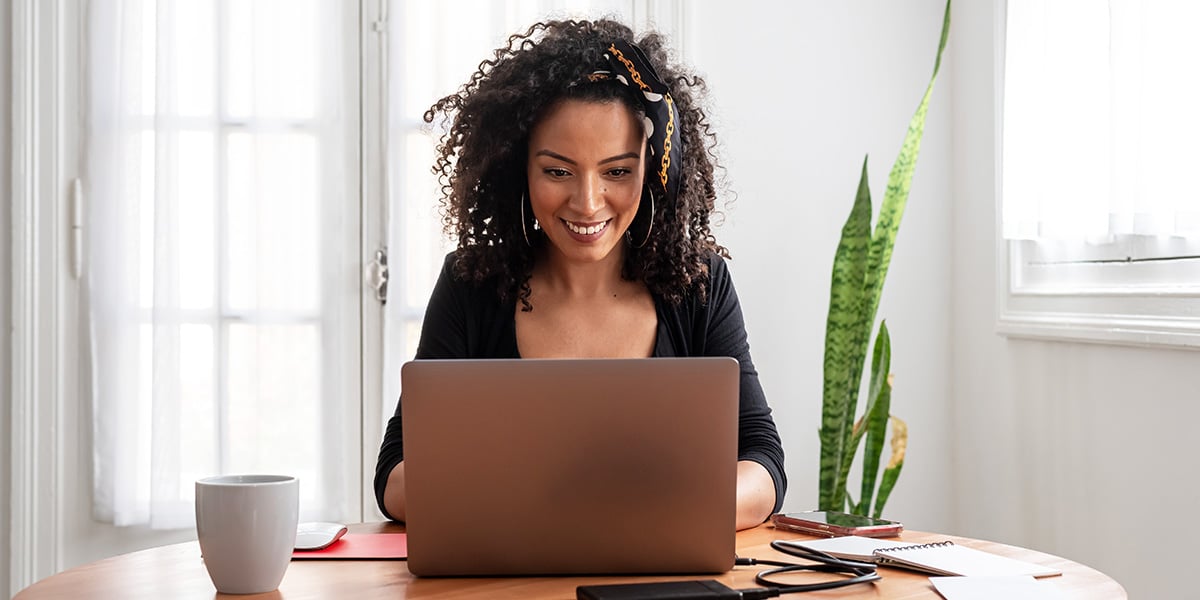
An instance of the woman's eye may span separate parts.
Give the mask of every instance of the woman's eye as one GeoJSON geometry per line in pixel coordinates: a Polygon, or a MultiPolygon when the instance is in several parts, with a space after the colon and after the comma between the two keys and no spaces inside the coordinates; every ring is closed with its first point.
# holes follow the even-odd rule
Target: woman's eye
{"type": "Polygon", "coordinates": [[[559,178],[565,177],[571,175],[568,171],[564,169],[551,167],[544,169],[544,173],[552,177],[559,178]]]}
{"type": "Polygon", "coordinates": [[[622,167],[620,168],[615,168],[609,171],[609,174],[611,177],[618,178],[624,177],[632,173],[632,169],[622,167]]]}

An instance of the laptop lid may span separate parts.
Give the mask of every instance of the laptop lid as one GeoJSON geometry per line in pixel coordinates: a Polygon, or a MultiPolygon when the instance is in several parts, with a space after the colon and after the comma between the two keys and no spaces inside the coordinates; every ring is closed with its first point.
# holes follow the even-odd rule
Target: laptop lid
{"type": "Polygon", "coordinates": [[[708,357],[628,359],[523,359],[412,361],[402,367],[402,404],[409,571],[418,575],[522,575],[545,574],[701,573],[728,572],[735,560],[735,503],[739,366],[736,359],[708,357]]]}

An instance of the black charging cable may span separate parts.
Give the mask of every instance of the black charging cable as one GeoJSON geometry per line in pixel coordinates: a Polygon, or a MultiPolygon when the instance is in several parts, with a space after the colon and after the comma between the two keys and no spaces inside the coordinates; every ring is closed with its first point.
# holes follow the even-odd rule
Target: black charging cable
{"type": "Polygon", "coordinates": [[[782,543],[777,540],[771,542],[771,547],[777,551],[809,561],[810,565],[754,558],[736,558],[735,566],[767,565],[774,568],[757,573],[755,582],[765,587],[734,590],[715,580],[620,584],[581,586],[577,587],[577,599],[582,600],[752,600],[776,597],[785,594],[832,589],[856,584],[873,582],[881,579],[874,564],[843,559],[818,551],[782,543]],[[848,578],[805,584],[790,584],[771,579],[784,574],[804,571],[843,574],[848,578]]]}
{"type": "Polygon", "coordinates": [[[880,580],[875,564],[842,559],[820,551],[805,548],[775,540],[770,543],[773,550],[810,561],[813,564],[798,564],[772,560],[748,558],[737,558],[734,565],[763,565],[776,567],[757,573],[755,582],[778,593],[767,596],[752,596],[745,593],[757,590],[740,590],[745,598],[759,597],[764,598],[780,594],[795,593],[831,589],[880,580]],[[849,578],[806,584],[788,584],[772,579],[781,575],[803,571],[827,573],[841,573],[849,578]]]}

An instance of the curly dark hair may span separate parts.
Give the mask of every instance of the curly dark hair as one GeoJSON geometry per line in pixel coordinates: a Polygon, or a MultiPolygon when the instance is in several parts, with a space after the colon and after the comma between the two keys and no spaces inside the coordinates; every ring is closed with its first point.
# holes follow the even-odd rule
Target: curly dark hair
{"type": "Polygon", "coordinates": [[[524,310],[531,310],[529,283],[537,247],[545,236],[531,235],[532,246],[526,242],[519,203],[527,189],[526,164],[530,132],[548,110],[566,97],[601,102],[619,101],[640,116],[645,112],[631,88],[616,82],[577,85],[588,75],[605,66],[604,54],[613,40],[628,40],[641,48],[663,81],[670,86],[679,116],[680,138],[683,146],[680,184],[676,200],[669,205],[656,194],[651,235],[642,247],[629,246],[621,276],[629,280],[641,279],[652,293],[677,305],[694,286],[703,300],[707,290],[707,257],[714,252],[728,258],[728,251],[714,240],[709,221],[715,210],[716,139],[700,102],[706,89],[705,81],[671,63],[665,38],[651,31],[635,41],[632,29],[617,21],[604,19],[594,21],[556,20],[536,23],[523,33],[510,36],[507,45],[496,50],[458,91],[439,100],[423,116],[428,124],[442,116],[453,123],[440,141],[433,172],[439,176],[443,225],[447,234],[458,239],[453,271],[457,277],[482,284],[491,280],[501,299],[520,298],[524,310]]]}

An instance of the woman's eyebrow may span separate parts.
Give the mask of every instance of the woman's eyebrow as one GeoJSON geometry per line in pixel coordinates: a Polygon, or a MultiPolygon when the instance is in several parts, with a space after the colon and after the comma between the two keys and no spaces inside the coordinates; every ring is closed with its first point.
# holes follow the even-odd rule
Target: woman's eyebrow
{"type": "Polygon", "coordinates": [[[626,152],[626,153],[607,158],[600,161],[600,164],[603,164],[631,158],[636,159],[640,158],[640,154],[637,152],[626,152]]]}
{"type": "Polygon", "coordinates": [[[546,156],[574,165],[578,164],[575,161],[567,157],[547,149],[538,150],[535,154],[535,156],[546,156]]]}
{"type": "MultiPolygon", "coordinates": [[[[546,156],[574,165],[578,164],[572,159],[547,149],[543,149],[535,152],[535,156],[546,156]]],[[[631,158],[636,159],[640,158],[640,154],[637,152],[629,152],[600,160],[598,164],[603,164],[631,158]]]]}

